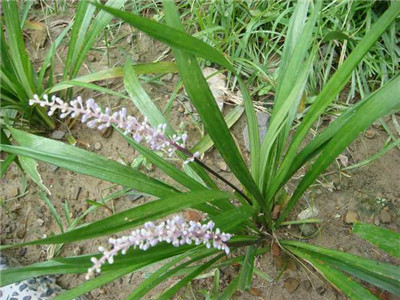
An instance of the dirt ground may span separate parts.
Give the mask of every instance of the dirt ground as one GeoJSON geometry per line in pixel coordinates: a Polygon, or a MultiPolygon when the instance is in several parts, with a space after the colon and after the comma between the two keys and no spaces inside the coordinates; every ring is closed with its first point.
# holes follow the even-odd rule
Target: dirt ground
{"type": "MultiPolygon", "coordinates": [[[[313,244],[342,250],[387,262],[399,263],[351,233],[351,225],[343,221],[348,213],[355,213],[358,220],[365,222],[400,231],[400,149],[393,149],[384,156],[363,167],[352,170],[339,172],[338,166],[340,162],[331,166],[327,172],[304,196],[293,215],[313,205],[319,210],[318,218],[322,219],[319,233],[308,241],[313,244]],[[385,208],[381,205],[384,198],[385,208]]],[[[60,231],[48,208],[39,195],[40,189],[28,179],[26,193],[17,199],[7,201],[23,192],[23,174],[14,163],[0,183],[0,199],[6,199],[6,209],[2,206],[1,217],[1,244],[11,244],[38,239],[60,231]]],[[[236,293],[234,299],[347,299],[328,284],[308,265],[289,259],[286,269],[278,282],[269,283],[256,275],[251,293],[246,292],[236,293]]],[[[49,198],[62,216],[62,203],[68,202],[72,219],[76,218],[90,206],[85,199],[99,200],[122,188],[101,180],[78,174],[43,163],[39,161],[39,170],[45,184],[52,193],[49,198]]],[[[94,131],[77,122],[70,132],[78,142],[78,146],[120,162],[131,164],[138,155],[115,131],[109,135],[94,131]]],[[[387,137],[385,131],[378,126],[373,126],[368,133],[368,137],[360,136],[344,154],[349,160],[349,165],[358,162],[381,150],[387,137]]],[[[147,269],[122,278],[90,293],[87,299],[124,299],[152,269],[147,269]]],[[[134,58],[139,62],[149,62],[163,54],[166,48],[141,34],[134,33],[134,40],[131,44],[123,46],[128,50],[134,50],[134,58]]],[[[46,260],[53,252],[45,246],[32,246],[6,251],[23,265],[46,260]]],[[[145,89],[158,106],[164,108],[178,79],[177,74],[163,79],[164,85],[144,84],[145,89]]],[[[177,128],[182,124],[187,131],[193,144],[200,135],[192,119],[187,113],[180,102],[175,102],[170,117],[172,125],[177,128]]],[[[64,246],[61,251],[62,256],[76,255],[96,252],[99,245],[104,245],[108,237],[88,241],[84,241],[64,246]]],[[[202,299],[201,289],[211,289],[213,277],[195,281],[178,295],[176,299],[202,299]]],[[[283,263],[280,259],[273,259],[272,254],[268,253],[256,259],[256,266],[273,278],[277,278],[283,263]]],[[[107,205],[117,213],[147,201],[144,197],[137,199],[132,195],[112,200],[107,205]]],[[[234,180],[233,175],[221,164],[221,160],[216,151],[209,151],[203,159],[208,165],[212,166],[229,180],[234,180]]],[[[91,70],[100,70],[106,68],[108,64],[104,54],[98,51],[90,51],[86,67],[91,70]]],[[[76,286],[84,281],[84,275],[63,275],[58,278],[58,284],[67,289],[76,286]]],[[[115,105],[109,97],[75,89],[74,94],[86,97],[94,97],[103,104],[115,105]]],[[[238,270],[234,267],[221,268],[222,278],[221,287],[226,286],[238,270]]],[[[234,127],[233,132],[247,157],[241,133],[245,125],[243,116],[234,127]]],[[[85,223],[111,215],[108,209],[100,208],[85,218],[85,223]]],[[[38,50],[31,49],[31,56],[35,64],[40,63],[43,52],[48,48],[48,43],[38,50]]],[[[149,170],[142,166],[141,170],[154,177],[168,182],[167,178],[154,167],[149,170]]],[[[120,63],[120,50],[116,46],[110,53],[110,66],[120,63]]],[[[122,81],[117,79],[108,81],[108,87],[118,90],[122,88],[122,81]]],[[[289,238],[300,234],[299,229],[293,227],[281,233],[289,238]]],[[[124,101],[118,104],[128,105],[130,113],[138,115],[137,111],[129,101],[124,101]]],[[[152,295],[156,297],[158,291],[162,291],[170,282],[157,289],[152,295]]],[[[121,34],[132,33],[128,27],[122,27],[121,34]]],[[[60,123],[59,130],[67,132],[66,124],[60,123]]],[[[60,55],[66,54],[66,46],[61,46],[60,55]]],[[[58,34],[55,27],[50,34],[53,38],[58,34]]],[[[388,294],[389,299],[396,299],[388,294]]],[[[87,71],[83,67],[82,74],[87,71]]]]}

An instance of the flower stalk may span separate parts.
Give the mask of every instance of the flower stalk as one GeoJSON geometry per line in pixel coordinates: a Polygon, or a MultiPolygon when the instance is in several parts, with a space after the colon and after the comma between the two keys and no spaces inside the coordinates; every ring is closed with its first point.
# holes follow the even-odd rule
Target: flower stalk
{"type": "Polygon", "coordinates": [[[228,233],[221,232],[219,228],[214,230],[215,224],[211,221],[205,224],[193,221],[187,222],[178,215],[172,218],[157,224],[150,222],[145,223],[143,228],[132,231],[130,235],[115,239],[110,238],[109,242],[112,246],[111,250],[107,251],[104,247],[100,246],[99,251],[104,255],[99,259],[92,257],[93,266],[89,268],[85,279],[89,280],[95,273],[100,273],[102,265],[106,263],[112,264],[116,255],[120,252],[124,255],[131,248],[135,249],[138,248],[145,251],[152,247],[156,246],[160,242],[166,242],[171,244],[176,247],[186,244],[190,245],[193,244],[198,245],[203,244],[208,248],[212,247],[224,251],[227,255],[231,251],[226,243],[233,236],[228,233]]]}

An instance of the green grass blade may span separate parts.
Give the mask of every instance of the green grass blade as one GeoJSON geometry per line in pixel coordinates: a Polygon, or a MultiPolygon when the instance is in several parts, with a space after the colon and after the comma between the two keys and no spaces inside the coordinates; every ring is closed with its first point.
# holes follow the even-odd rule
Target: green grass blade
{"type": "Polygon", "coordinates": [[[246,291],[250,289],[253,277],[254,266],[255,254],[255,247],[250,245],[247,249],[245,258],[242,265],[242,268],[239,275],[239,279],[238,288],[243,291],[246,290],[246,291]]]}
{"type": "Polygon", "coordinates": [[[180,49],[197,56],[213,61],[230,70],[234,71],[232,66],[221,53],[212,47],[198,39],[191,36],[178,29],[169,26],[163,25],[151,20],[146,19],[134,14],[123,11],[96,3],[92,3],[107,12],[121,19],[154,38],[174,48],[180,49]]]}
{"type": "Polygon", "coordinates": [[[356,282],[350,277],[344,274],[333,267],[317,259],[311,255],[307,253],[301,251],[297,248],[292,247],[288,247],[288,250],[298,256],[307,261],[311,264],[325,276],[325,278],[347,295],[351,299],[357,300],[360,299],[376,300],[377,298],[373,294],[356,282]]]}
{"type": "Polygon", "coordinates": [[[239,276],[236,276],[229,284],[225,289],[216,299],[216,300],[220,300],[231,299],[238,288],[239,280],[239,276]]]}
{"type": "Polygon", "coordinates": [[[353,227],[353,233],[354,233],[365,240],[378,247],[390,254],[399,258],[400,258],[400,233],[387,229],[364,223],[355,223],[353,227]]]}
{"type": "Polygon", "coordinates": [[[303,178],[297,187],[293,195],[278,220],[278,224],[286,218],[293,207],[303,193],[344,149],[356,138],[359,133],[369,127],[376,120],[395,110],[400,110],[399,98],[400,92],[400,76],[397,77],[386,83],[385,86],[369,96],[358,108],[353,115],[332,138],[326,145],[318,158],[303,178]]]}
{"type": "Polygon", "coordinates": [[[43,184],[43,181],[40,174],[37,169],[38,164],[37,163],[34,159],[28,157],[20,156],[19,159],[20,164],[24,172],[29,175],[30,178],[42,189],[48,194],[52,194],[51,193],[47,187],[43,184]]]}
{"type": "Polygon", "coordinates": [[[141,225],[148,221],[155,220],[166,216],[178,211],[203,203],[217,199],[229,198],[233,196],[227,192],[219,191],[200,191],[184,193],[150,202],[114,215],[92,223],[88,225],[69,231],[62,234],[42,239],[15,245],[11,245],[0,247],[4,248],[27,245],[48,244],[55,244],[72,242],[101,236],[118,232],[141,225]]]}
{"type": "Polygon", "coordinates": [[[291,246],[291,248],[296,248],[296,250],[308,253],[313,257],[331,265],[349,274],[395,294],[400,294],[400,267],[391,264],[385,263],[370,259],[334,250],[311,245],[305,243],[286,240],[280,243],[285,246],[291,246]]]}
{"type": "Polygon", "coordinates": [[[52,203],[48,198],[44,192],[40,192],[40,194],[39,194],[41,198],[45,203],[49,209],[59,228],[62,234],[63,232],[64,234],[64,227],[61,220],[60,215],[58,214],[56,209],[52,203]]]}
{"type": "MultiPolygon", "coordinates": [[[[150,63],[136,64],[132,66],[136,74],[148,74],[159,73],[161,74],[173,72],[178,72],[175,64],[171,62],[156,62],[154,63],[150,63]]],[[[123,67],[115,67],[85,75],[78,77],[74,78],[73,82],[91,83],[91,82],[123,77],[123,67]]],[[[47,90],[47,93],[53,93],[75,86],[68,81],[63,81],[55,85],[47,90]]]]}
{"type": "MultiPolygon", "coordinates": [[[[219,109],[206,81],[198,65],[196,58],[174,47],[173,51],[180,74],[188,95],[200,116],[203,122],[205,129],[214,142],[216,147],[232,171],[242,184],[256,199],[260,205],[265,207],[262,197],[237,147],[219,109]]],[[[171,25],[181,31],[182,27],[173,2],[165,1],[164,4],[167,24],[171,25]]]]}
{"type": "Polygon", "coordinates": [[[328,106],[335,98],[346,84],[351,75],[352,72],[376,41],[392,23],[399,14],[400,12],[400,2],[392,2],[388,9],[385,12],[374,24],[344,62],[338,69],[324,87],[321,92],[313,103],[296,132],[290,145],[289,149],[281,166],[284,174],[288,171],[295,158],[300,145],[310,128],[321,114],[325,111],[328,106]]]}
{"type": "Polygon", "coordinates": [[[215,263],[221,258],[225,255],[221,254],[212,259],[207,262],[202,264],[180,281],[167,291],[161,295],[158,299],[163,300],[167,300],[171,298],[174,295],[183,287],[196,277],[202,273],[205,270],[210,267],[215,263]]]}
{"type": "MultiPolygon", "coordinates": [[[[226,115],[224,119],[229,129],[230,128],[239,120],[239,119],[242,115],[244,110],[242,106],[237,106],[228,113],[226,115]]],[[[199,150],[200,153],[204,153],[210,149],[214,144],[214,143],[211,138],[207,133],[191,150],[192,154],[199,150]]]]}
{"type": "Polygon", "coordinates": [[[91,176],[132,188],[151,195],[162,197],[177,193],[175,189],[157,180],[147,176],[133,169],[88,151],[64,144],[64,143],[25,133],[15,129],[10,129],[14,138],[24,147],[1,145],[1,149],[4,151],[44,161],[75,172],[91,176]]]}

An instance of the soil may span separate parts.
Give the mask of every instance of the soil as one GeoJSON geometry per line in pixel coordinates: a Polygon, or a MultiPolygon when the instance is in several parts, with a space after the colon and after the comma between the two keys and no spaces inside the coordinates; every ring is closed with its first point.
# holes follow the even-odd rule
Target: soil
{"type": "MultiPolygon", "coordinates": [[[[318,218],[323,220],[318,234],[309,239],[310,243],[337,249],[387,262],[400,263],[351,233],[351,225],[344,222],[344,218],[349,212],[354,213],[358,220],[400,232],[400,150],[395,148],[382,157],[363,167],[348,171],[339,171],[340,162],[334,163],[327,172],[305,195],[293,214],[293,218],[304,209],[314,205],[319,211],[318,218]],[[386,207],[382,207],[382,199],[386,199],[386,207]]],[[[1,212],[1,244],[11,244],[38,239],[60,231],[49,209],[40,197],[40,189],[28,178],[25,194],[17,199],[6,201],[23,193],[24,175],[14,163],[0,183],[0,198],[6,200],[1,212]]],[[[280,257],[276,258],[270,252],[257,258],[256,266],[274,279],[281,275],[280,281],[270,283],[256,275],[250,292],[236,292],[234,299],[347,299],[344,295],[336,290],[305,263],[280,257]]],[[[70,209],[70,218],[75,219],[90,206],[85,199],[97,201],[122,188],[101,180],[75,173],[39,162],[39,170],[45,185],[52,191],[49,197],[64,221],[62,206],[66,201],[70,209]]],[[[121,48],[134,54],[134,59],[139,62],[150,62],[164,53],[166,48],[143,34],[139,34],[124,24],[116,35],[132,35],[135,39],[130,43],[122,42],[110,50],[108,62],[105,53],[96,50],[91,51],[86,62],[88,70],[99,70],[121,63],[121,48]]],[[[70,131],[80,147],[122,163],[131,164],[138,155],[115,131],[108,136],[92,130],[78,122],[68,129],[66,123],[60,123],[58,130],[70,131]]],[[[157,267],[153,267],[128,275],[88,294],[88,299],[125,299],[138,283],[157,267]]],[[[388,136],[382,128],[375,126],[370,129],[375,134],[359,138],[342,154],[349,158],[349,164],[358,162],[381,150],[388,136]]],[[[5,253],[15,258],[23,265],[44,261],[51,256],[54,249],[43,246],[31,246],[26,248],[10,250],[5,253]]],[[[177,75],[167,77],[162,84],[143,84],[146,90],[157,105],[163,109],[166,105],[178,79],[177,75]]],[[[171,123],[177,128],[181,126],[188,131],[192,144],[201,136],[190,115],[186,114],[179,101],[175,101],[170,116],[171,123]]],[[[97,252],[97,246],[106,244],[107,237],[65,245],[59,255],[68,256],[97,252]]],[[[211,290],[213,277],[196,280],[178,295],[176,299],[202,299],[201,289],[211,290]]],[[[84,98],[95,97],[101,104],[113,106],[122,105],[128,107],[131,114],[140,115],[129,100],[125,100],[116,104],[107,95],[100,95],[86,90],[74,89],[74,95],[81,94],[84,98]]],[[[113,212],[120,212],[145,202],[148,198],[143,197],[123,196],[107,203],[113,212]]],[[[221,170],[221,157],[212,149],[202,159],[229,180],[234,181],[233,175],[228,171],[221,170]]],[[[84,282],[84,275],[61,275],[57,281],[66,290],[84,282]]],[[[232,130],[245,156],[248,156],[243,143],[242,132],[245,125],[243,116],[232,130]]],[[[221,268],[221,288],[228,284],[238,270],[236,266],[221,268]]],[[[98,208],[95,212],[88,214],[84,220],[90,222],[112,215],[108,209],[98,208]]],[[[40,65],[42,54],[49,46],[48,41],[40,50],[30,49],[30,54],[36,66],[40,65]]],[[[141,170],[150,176],[169,182],[168,178],[155,168],[149,170],[142,166],[141,170]]],[[[121,90],[123,80],[115,79],[107,83],[109,88],[121,90]]],[[[289,238],[300,234],[298,228],[293,227],[282,233],[289,238]]],[[[155,298],[157,294],[175,281],[170,281],[157,288],[151,295],[155,298]]],[[[59,56],[66,55],[66,45],[60,47],[59,56]]],[[[50,33],[53,39],[58,35],[54,27],[50,33]]],[[[87,71],[82,67],[82,75],[87,71]]],[[[57,71],[61,74],[62,66],[57,71]]],[[[101,40],[98,47],[102,46],[101,40]]]]}

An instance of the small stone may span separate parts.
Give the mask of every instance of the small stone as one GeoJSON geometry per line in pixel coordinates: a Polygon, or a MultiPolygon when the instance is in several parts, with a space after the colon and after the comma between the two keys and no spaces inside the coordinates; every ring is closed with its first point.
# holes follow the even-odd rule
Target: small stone
{"type": "Polygon", "coordinates": [[[385,224],[387,224],[391,222],[391,216],[387,209],[383,209],[380,214],[380,221],[385,224]]]}
{"type": "Polygon", "coordinates": [[[344,222],[347,224],[352,224],[358,220],[358,216],[356,212],[352,211],[348,211],[345,216],[344,218],[344,222]]]}
{"type": "Polygon", "coordinates": [[[11,189],[10,197],[11,196],[13,198],[18,196],[19,195],[19,191],[18,187],[15,187],[11,189]]]}
{"type": "Polygon", "coordinates": [[[374,225],[379,226],[380,224],[380,219],[378,218],[377,217],[374,221],[374,225]]]}
{"type": "Polygon", "coordinates": [[[313,224],[303,224],[300,226],[300,230],[302,234],[304,237],[308,237],[315,233],[317,229],[315,227],[313,224]]]}
{"type": "MultiPolygon", "coordinates": [[[[258,126],[260,138],[260,143],[263,143],[267,130],[269,118],[269,115],[263,112],[258,112],[256,113],[258,124],[258,126]]],[[[246,149],[249,153],[250,149],[250,144],[248,132],[248,126],[246,125],[243,131],[243,136],[245,144],[246,149]]]]}
{"type": "Polygon", "coordinates": [[[21,257],[25,256],[26,252],[27,252],[27,248],[25,247],[21,248],[20,248],[18,252],[18,255],[21,257]]]}
{"type": "Polygon", "coordinates": [[[162,78],[167,81],[171,81],[173,78],[174,74],[173,73],[169,73],[167,74],[162,78]]]}
{"type": "Polygon", "coordinates": [[[296,290],[298,287],[300,283],[298,279],[294,278],[288,278],[284,283],[284,285],[287,291],[291,294],[293,294],[296,290]]]}
{"type": "Polygon", "coordinates": [[[374,130],[370,129],[368,130],[366,130],[365,133],[365,137],[369,139],[373,139],[375,137],[376,133],[374,130]]]}
{"type": "Polygon", "coordinates": [[[44,220],[39,218],[39,219],[36,220],[36,222],[39,227],[43,225],[45,221],[44,220]]]}
{"type": "Polygon", "coordinates": [[[82,247],[79,246],[77,247],[73,250],[73,252],[75,255],[79,255],[82,254],[83,250],[82,247]]]}
{"type": "Polygon", "coordinates": [[[49,172],[53,173],[57,171],[59,168],[59,167],[55,165],[51,165],[50,163],[49,168],[49,172]]]}
{"type": "Polygon", "coordinates": [[[101,130],[100,132],[103,138],[109,138],[111,137],[114,130],[114,127],[110,126],[111,127],[107,127],[101,130]]]}
{"type": "Polygon", "coordinates": [[[178,108],[178,112],[183,113],[185,110],[186,109],[182,106],[179,106],[178,108]]]}
{"type": "Polygon", "coordinates": [[[10,211],[14,213],[19,211],[22,207],[20,203],[16,203],[11,207],[10,211]]]}
{"type": "Polygon", "coordinates": [[[223,171],[226,171],[227,169],[227,164],[225,162],[221,161],[222,162],[218,162],[217,164],[219,168],[223,171]]]}
{"type": "Polygon", "coordinates": [[[94,145],[95,150],[98,151],[102,148],[102,144],[100,142],[96,142],[94,145]]]}
{"type": "Polygon", "coordinates": [[[51,134],[51,138],[53,139],[60,140],[64,138],[62,137],[64,137],[66,133],[62,131],[58,130],[55,131],[51,134]]]}
{"type": "Polygon", "coordinates": [[[302,211],[298,214],[298,220],[302,220],[314,218],[318,216],[319,212],[319,210],[315,207],[310,207],[302,211]]]}
{"type": "Polygon", "coordinates": [[[23,239],[26,233],[26,229],[25,226],[22,226],[17,230],[16,235],[19,239],[23,239]]]}
{"type": "Polygon", "coordinates": [[[301,287],[306,291],[310,291],[312,287],[312,285],[310,281],[308,280],[303,280],[301,283],[301,287]]]}

